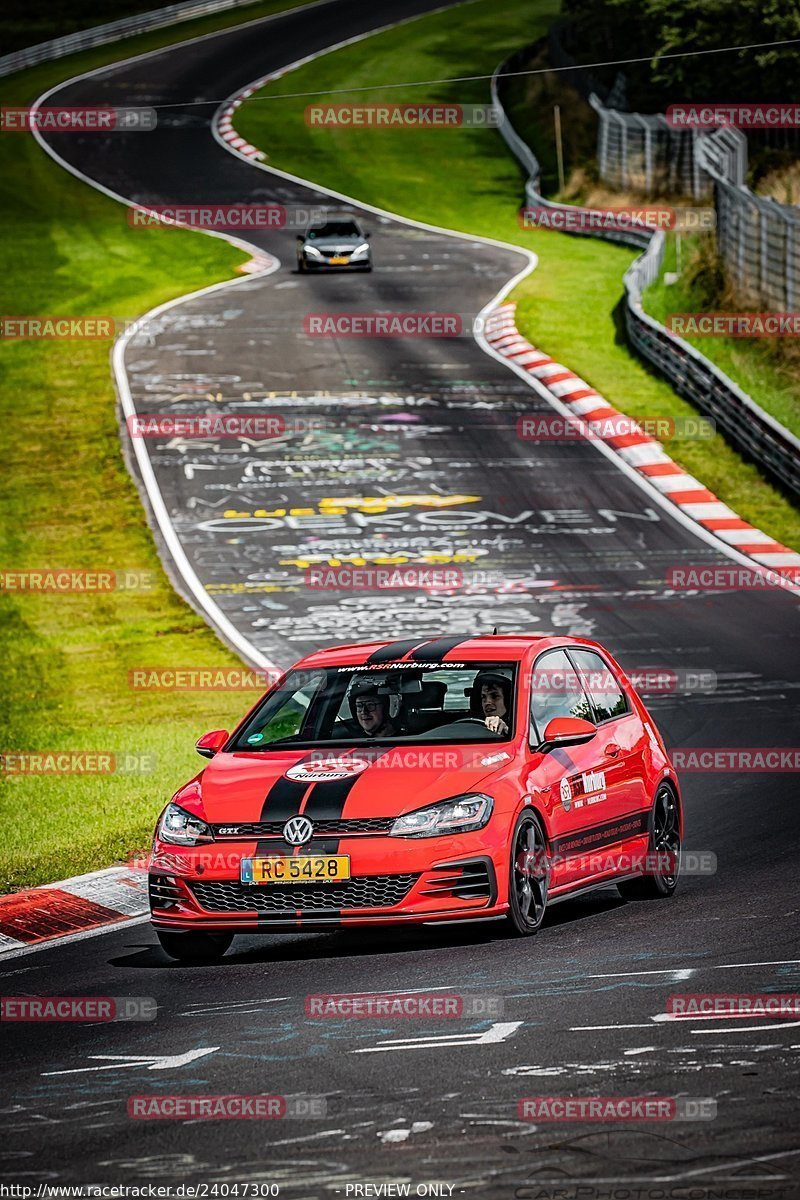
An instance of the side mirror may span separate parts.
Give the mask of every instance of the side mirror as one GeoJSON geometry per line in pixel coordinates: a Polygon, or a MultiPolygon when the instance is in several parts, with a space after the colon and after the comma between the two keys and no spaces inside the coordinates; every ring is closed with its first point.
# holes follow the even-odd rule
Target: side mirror
{"type": "Polygon", "coordinates": [[[597,727],[590,722],[580,718],[566,717],[556,717],[549,721],[544,732],[543,740],[538,749],[542,752],[546,752],[555,748],[581,744],[588,742],[597,734],[597,727]]]}
{"type": "Polygon", "coordinates": [[[302,234],[298,233],[296,236],[296,240],[299,242],[304,242],[306,237],[302,234]]]}
{"type": "Polygon", "coordinates": [[[368,239],[372,237],[372,233],[370,230],[366,230],[368,231],[365,231],[364,236],[367,240],[368,239]]]}
{"type": "Polygon", "coordinates": [[[204,735],[196,742],[195,747],[198,753],[202,756],[209,759],[213,758],[225,744],[230,736],[228,730],[215,730],[204,735]]]}

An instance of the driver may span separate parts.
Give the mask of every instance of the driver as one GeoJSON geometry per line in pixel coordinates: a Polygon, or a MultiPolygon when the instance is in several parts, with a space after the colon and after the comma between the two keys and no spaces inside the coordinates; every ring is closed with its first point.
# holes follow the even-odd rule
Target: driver
{"type": "Polygon", "coordinates": [[[485,724],[488,730],[500,736],[506,736],[509,731],[508,717],[511,705],[511,682],[504,674],[484,672],[478,675],[475,680],[474,687],[477,693],[485,724]]]}
{"type": "Polygon", "coordinates": [[[354,688],[350,703],[353,714],[364,734],[369,737],[393,737],[399,733],[391,714],[393,696],[379,693],[377,686],[367,682],[358,688],[354,688]]]}

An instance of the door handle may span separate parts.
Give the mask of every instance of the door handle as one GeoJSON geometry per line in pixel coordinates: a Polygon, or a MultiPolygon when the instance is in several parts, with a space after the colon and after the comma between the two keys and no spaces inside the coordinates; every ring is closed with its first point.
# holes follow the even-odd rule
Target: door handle
{"type": "Polygon", "coordinates": [[[620,753],[620,748],[616,743],[610,743],[605,747],[604,752],[605,754],[611,757],[617,757],[620,753]]]}

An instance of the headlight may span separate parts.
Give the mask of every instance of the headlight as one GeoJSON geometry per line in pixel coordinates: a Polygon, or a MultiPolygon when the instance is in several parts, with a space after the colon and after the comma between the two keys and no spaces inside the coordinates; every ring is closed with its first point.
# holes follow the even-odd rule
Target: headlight
{"type": "Polygon", "coordinates": [[[192,846],[213,840],[213,835],[209,826],[199,818],[191,814],[174,803],[170,803],[165,810],[159,822],[156,832],[157,838],[166,842],[179,845],[192,846]]]}
{"type": "Polygon", "coordinates": [[[470,793],[457,796],[445,801],[399,817],[394,823],[390,831],[390,836],[415,837],[427,837],[473,831],[483,828],[489,821],[493,808],[493,798],[481,793],[470,793]]]}
{"type": "Polygon", "coordinates": [[[323,255],[317,248],[309,244],[303,244],[303,253],[322,260],[323,255]]]}
{"type": "Polygon", "coordinates": [[[357,246],[351,253],[351,258],[358,258],[367,256],[370,249],[369,244],[365,242],[357,246]]]}

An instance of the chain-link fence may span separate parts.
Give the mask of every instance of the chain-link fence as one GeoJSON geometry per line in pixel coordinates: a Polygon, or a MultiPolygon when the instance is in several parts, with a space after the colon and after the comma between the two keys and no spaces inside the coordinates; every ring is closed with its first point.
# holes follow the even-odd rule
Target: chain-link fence
{"type": "Polygon", "coordinates": [[[797,282],[800,275],[800,209],[754,194],[745,184],[748,140],[740,130],[728,127],[710,132],[671,129],[665,116],[624,113],[605,107],[595,94],[588,99],[598,116],[598,169],[601,180],[617,190],[633,189],[650,196],[661,193],[690,194],[698,200],[713,191],[716,211],[717,248],[740,303],[776,311],[792,311],[798,297],[797,282]]]}
{"type": "MultiPolygon", "coordinates": [[[[625,301],[624,314],[630,343],[665,375],[676,391],[712,419],[734,445],[795,494],[800,496],[800,440],[776,421],[723,372],[687,342],[672,333],[643,310],[643,291],[660,276],[666,239],[662,230],[635,229],[607,231],[589,227],[571,230],[579,236],[593,236],[646,248],[624,274],[625,301]]],[[[503,72],[513,70],[519,55],[499,66],[491,82],[492,101],[499,131],[528,174],[525,186],[525,201],[531,207],[555,207],[539,193],[540,170],[536,156],[513,128],[501,100],[503,72]]],[[[706,162],[720,172],[743,175],[742,145],[734,135],[738,132],[727,129],[701,139],[707,147],[706,162]]],[[[746,188],[716,182],[717,193],[722,185],[728,192],[757,200],[746,188]]],[[[703,169],[714,177],[708,166],[703,169]]]]}
{"type": "Polygon", "coordinates": [[[714,183],[718,251],[740,302],[779,312],[793,311],[798,297],[798,278],[800,274],[800,210],[795,206],[781,204],[770,198],[757,196],[737,179],[730,163],[746,154],[746,139],[739,130],[724,129],[700,139],[697,146],[697,159],[701,168],[714,183]]]}
{"type": "Polygon", "coordinates": [[[711,182],[699,167],[696,155],[696,145],[699,135],[696,131],[672,128],[663,114],[647,115],[623,112],[605,107],[594,93],[588,100],[598,116],[598,173],[602,181],[619,191],[633,190],[652,196],[661,194],[690,195],[695,199],[705,198],[711,191],[711,182]]]}

